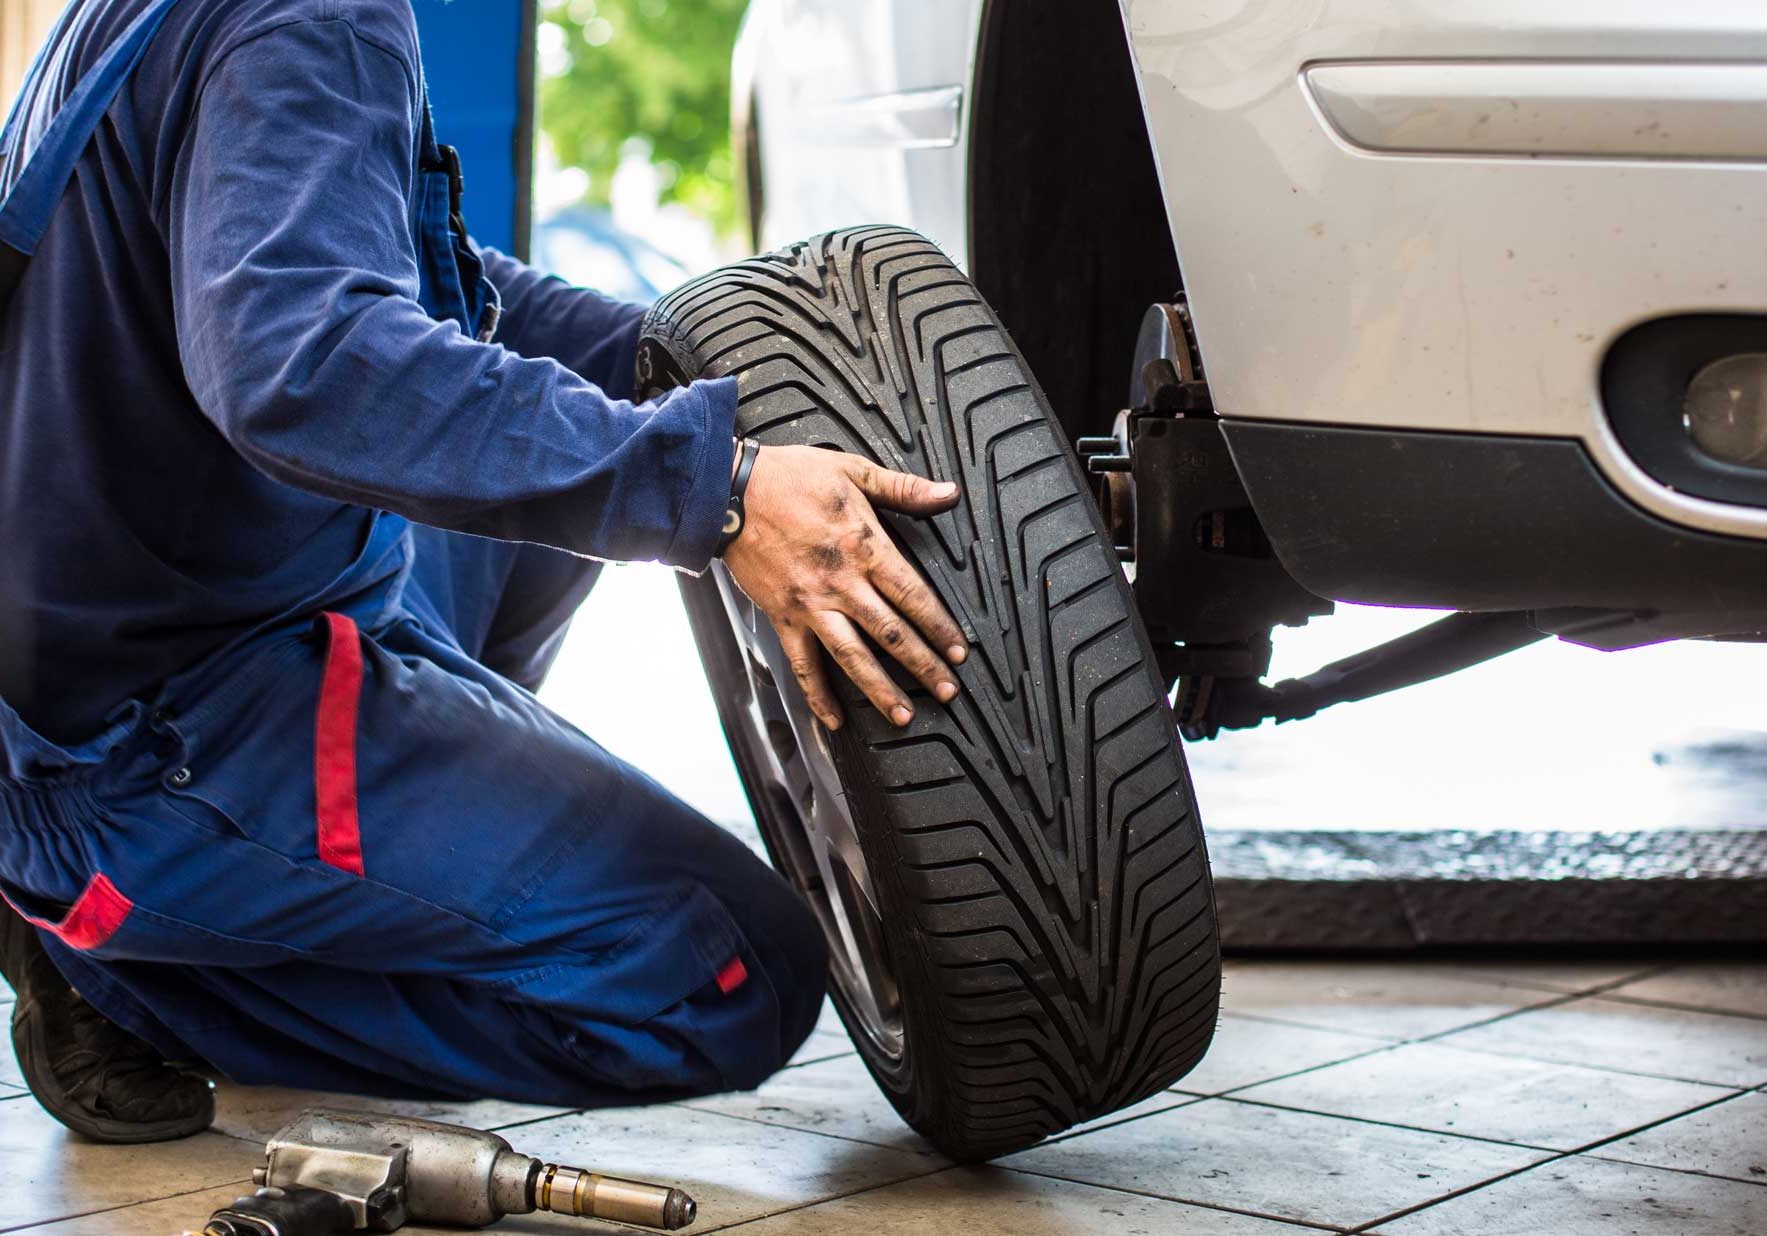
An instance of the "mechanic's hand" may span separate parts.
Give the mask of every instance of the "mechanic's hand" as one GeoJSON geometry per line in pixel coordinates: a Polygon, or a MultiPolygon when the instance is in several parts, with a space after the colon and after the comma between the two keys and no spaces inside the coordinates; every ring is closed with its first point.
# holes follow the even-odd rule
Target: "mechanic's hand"
{"type": "Polygon", "coordinates": [[[842,713],[817,649],[818,641],[878,709],[897,726],[906,726],[914,715],[908,699],[876,659],[860,634],[863,629],[944,703],[955,697],[959,688],[948,664],[961,664],[968,652],[961,630],[920,574],[907,562],[881,527],[871,504],[922,517],[950,509],[959,499],[956,485],[883,469],[856,455],[807,446],[763,446],[755,459],[744,497],[745,525],[722,557],[734,581],[769,616],[811,710],[831,731],[842,724],[842,713]]]}

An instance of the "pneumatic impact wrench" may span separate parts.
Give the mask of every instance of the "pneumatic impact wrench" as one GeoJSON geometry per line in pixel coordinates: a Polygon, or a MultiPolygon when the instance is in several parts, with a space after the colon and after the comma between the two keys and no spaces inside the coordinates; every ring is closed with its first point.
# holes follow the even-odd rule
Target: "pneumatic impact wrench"
{"type": "Polygon", "coordinates": [[[624,1222],[673,1231],[694,1222],[696,1203],[679,1189],[610,1177],[549,1163],[514,1151],[503,1138],[488,1132],[419,1119],[369,1113],[314,1109],[304,1112],[268,1142],[265,1164],[252,1173],[259,1190],[212,1214],[200,1236],[331,1236],[335,1233],[394,1231],[408,1221],[482,1227],[508,1215],[541,1211],[624,1222]]]}

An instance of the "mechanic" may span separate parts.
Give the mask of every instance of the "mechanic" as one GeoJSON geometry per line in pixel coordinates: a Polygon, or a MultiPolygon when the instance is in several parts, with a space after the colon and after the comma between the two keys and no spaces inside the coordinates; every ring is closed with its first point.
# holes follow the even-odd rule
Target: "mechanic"
{"type": "MultiPolygon", "coordinates": [[[[843,722],[822,645],[883,715],[906,725],[913,706],[860,631],[891,651],[934,697],[952,698],[964,634],[881,529],[873,504],[924,517],[955,504],[956,489],[812,447],[753,448],[733,441],[737,380],[702,381],[638,404],[631,374],[643,309],[569,287],[466,239],[451,155],[433,136],[410,0],[71,0],[0,137],[0,241],[41,236],[0,321],[0,698],[0,888],[12,908],[0,933],[0,967],[18,994],[12,1030],[26,1082],[53,1116],[97,1140],[148,1141],[199,1131],[214,1112],[208,1070],[239,1080],[393,1096],[488,1097],[575,1107],[661,1100],[759,1084],[807,1037],[825,993],[825,953],[817,922],[782,880],[738,842],[537,703],[535,691],[603,560],[654,559],[699,572],[715,554],[778,628],[814,711],[832,729],[843,722]]],[[[637,629],[619,655],[649,655],[637,629]]]]}

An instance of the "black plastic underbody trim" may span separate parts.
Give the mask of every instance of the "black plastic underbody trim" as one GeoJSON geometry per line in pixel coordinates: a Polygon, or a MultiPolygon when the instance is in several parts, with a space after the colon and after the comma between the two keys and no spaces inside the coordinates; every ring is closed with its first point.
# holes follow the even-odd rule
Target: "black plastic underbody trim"
{"type": "Polygon", "coordinates": [[[1227,420],[1223,427],[1236,464],[1269,539],[1287,569],[1309,590],[1333,599],[1388,605],[1467,610],[1519,610],[1573,607],[1713,615],[1713,633],[1758,628],[1767,617],[1767,541],[1714,535],[1673,525],[1635,506],[1602,477],[1580,443],[1568,439],[1442,433],[1227,420]]]}

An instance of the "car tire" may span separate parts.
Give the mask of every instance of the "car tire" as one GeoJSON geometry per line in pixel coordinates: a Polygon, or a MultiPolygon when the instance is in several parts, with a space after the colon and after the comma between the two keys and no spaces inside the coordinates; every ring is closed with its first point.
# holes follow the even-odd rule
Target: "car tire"
{"type": "Polygon", "coordinates": [[[765,444],[810,444],[859,453],[887,467],[960,482],[959,507],[925,521],[883,513],[887,531],[936,588],[972,642],[957,699],[944,705],[894,668],[916,711],[906,730],[889,725],[836,670],[848,722],[832,734],[810,719],[766,622],[718,566],[683,583],[684,599],[740,773],[773,860],[816,910],[831,943],[832,996],[866,1065],[903,1118],[946,1154],[967,1161],[1006,1153],[1154,1094],[1179,1080],[1204,1054],[1217,1018],[1220,970],[1212,887],[1186,766],[1153,653],[1079,465],[1022,357],[967,278],[928,240],[898,228],[842,230],[704,275],[662,299],[645,321],[637,366],[647,395],[701,376],[739,379],[738,431],[765,444]]]}

